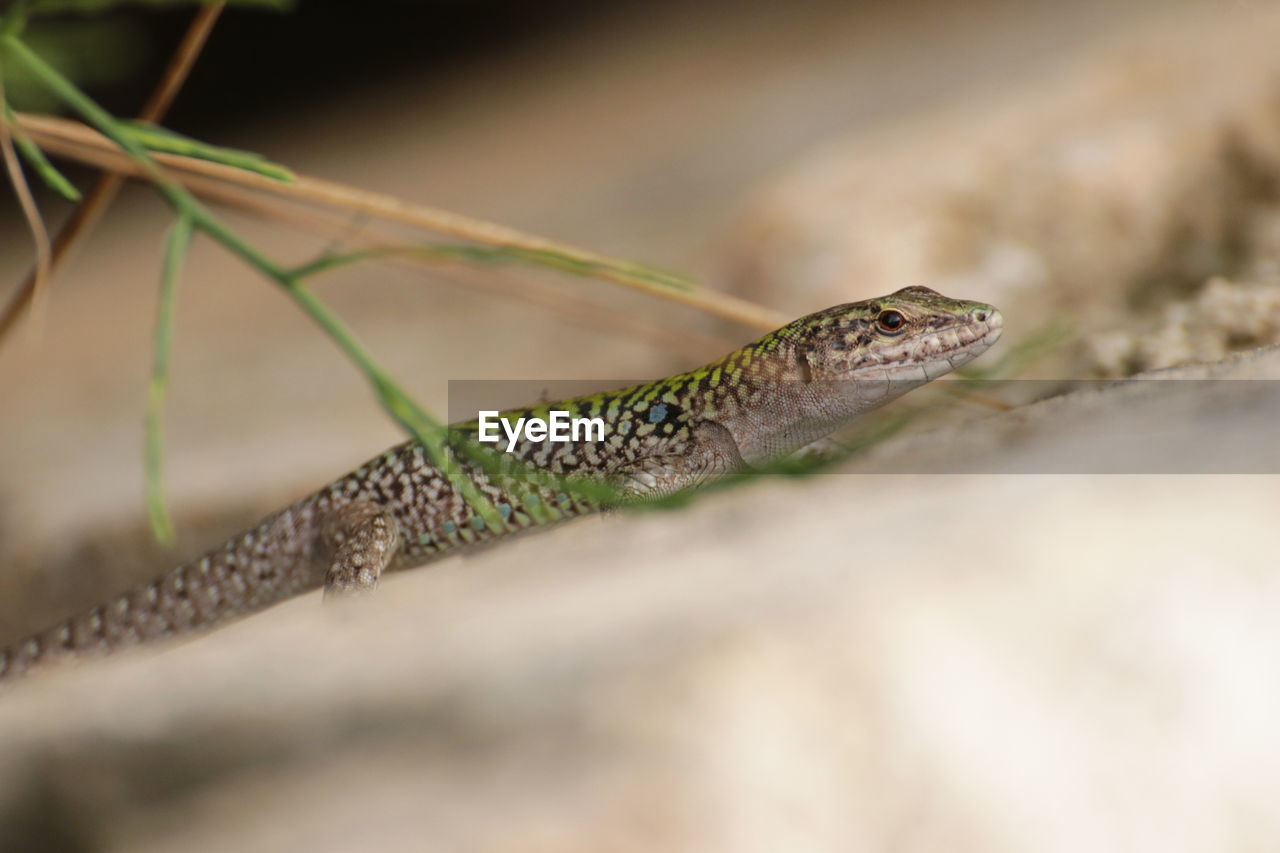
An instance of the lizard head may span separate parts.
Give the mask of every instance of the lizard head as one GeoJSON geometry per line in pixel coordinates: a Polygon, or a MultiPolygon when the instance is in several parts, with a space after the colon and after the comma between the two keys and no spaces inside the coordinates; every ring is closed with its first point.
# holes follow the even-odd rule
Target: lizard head
{"type": "Polygon", "coordinates": [[[867,403],[878,404],[967,364],[994,344],[1002,334],[1003,318],[999,311],[986,303],[948,298],[926,287],[915,286],[875,299],[841,305],[802,318],[783,330],[793,349],[801,380],[848,383],[849,392],[867,403]]]}

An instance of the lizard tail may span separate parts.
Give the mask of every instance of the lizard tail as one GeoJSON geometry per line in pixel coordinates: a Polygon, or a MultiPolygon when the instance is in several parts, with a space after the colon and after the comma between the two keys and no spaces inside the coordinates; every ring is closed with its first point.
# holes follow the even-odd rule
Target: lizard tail
{"type": "Polygon", "coordinates": [[[149,642],[205,629],[264,608],[318,586],[323,576],[313,569],[314,523],[306,508],[296,506],[274,516],[201,557],[126,592],[109,601],[0,650],[0,683],[61,660],[94,657],[149,642]]]}

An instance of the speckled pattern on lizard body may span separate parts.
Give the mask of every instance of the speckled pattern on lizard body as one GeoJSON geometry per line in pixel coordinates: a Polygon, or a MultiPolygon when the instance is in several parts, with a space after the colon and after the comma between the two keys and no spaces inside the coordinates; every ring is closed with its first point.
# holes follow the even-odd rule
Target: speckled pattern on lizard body
{"type": "MultiPolygon", "coordinates": [[[[607,480],[627,496],[659,495],[693,487],[741,467],[762,464],[820,440],[859,415],[972,360],[996,341],[1003,325],[999,311],[983,303],[950,299],[923,287],[910,287],[885,297],[837,306],[802,318],[703,367],[654,382],[505,413],[513,417],[545,416],[552,408],[605,421],[604,440],[565,442],[517,442],[516,457],[553,474],[607,480]]],[[[508,529],[495,531],[469,506],[416,442],[406,441],[208,553],[87,612],[0,651],[0,681],[62,659],[87,657],[149,641],[202,630],[322,586],[327,594],[371,590],[384,570],[416,566],[470,545],[601,509],[588,499],[524,482],[492,482],[473,464],[459,461],[497,510],[508,529]]],[[[475,423],[456,427],[474,436],[475,423]]]]}

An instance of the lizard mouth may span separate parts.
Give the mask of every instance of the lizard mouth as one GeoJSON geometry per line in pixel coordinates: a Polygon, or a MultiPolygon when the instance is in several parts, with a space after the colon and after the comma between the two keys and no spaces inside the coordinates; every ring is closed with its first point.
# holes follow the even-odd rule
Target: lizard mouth
{"type": "Polygon", "coordinates": [[[1005,331],[1005,315],[992,308],[987,315],[986,324],[986,329],[981,330],[974,342],[982,348],[979,352],[986,351],[989,346],[996,342],[1005,331]]]}
{"type": "Polygon", "coordinates": [[[974,318],[967,322],[958,323],[950,328],[941,330],[920,340],[915,353],[908,361],[918,361],[929,381],[961,367],[976,358],[998,341],[1003,331],[1003,317],[997,309],[982,311],[982,320],[974,318]]]}

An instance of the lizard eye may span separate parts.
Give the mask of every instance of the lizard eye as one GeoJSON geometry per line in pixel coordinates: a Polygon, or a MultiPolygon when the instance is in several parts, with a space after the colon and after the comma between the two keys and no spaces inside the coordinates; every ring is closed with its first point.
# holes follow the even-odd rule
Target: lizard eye
{"type": "Polygon", "coordinates": [[[894,310],[886,310],[879,314],[877,318],[877,323],[882,330],[889,332],[900,331],[906,321],[902,314],[894,310]]]}

